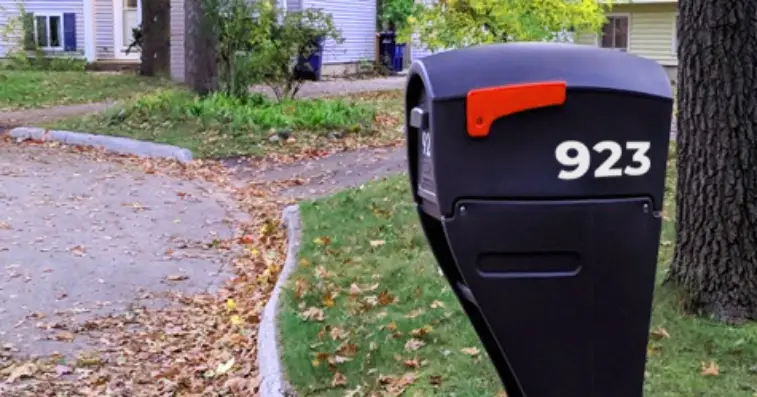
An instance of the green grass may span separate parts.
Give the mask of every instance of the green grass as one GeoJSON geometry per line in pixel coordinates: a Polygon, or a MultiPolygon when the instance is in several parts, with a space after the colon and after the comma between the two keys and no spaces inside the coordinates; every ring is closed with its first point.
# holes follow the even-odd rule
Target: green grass
{"type": "MultiPolygon", "coordinates": [[[[345,136],[379,136],[386,133],[379,124],[388,118],[390,123],[398,124],[402,102],[393,100],[398,94],[394,92],[382,94],[369,93],[357,96],[316,99],[300,99],[278,102],[257,94],[243,99],[231,98],[217,93],[205,98],[199,98],[184,90],[168,89],[147,95],[101,114],[89,115],[51,123],[46,127],[114,135],[175,145],[191,149],[197,158],[218,158],[248,155],[261,155],[273,150],[291,150],[317,146],[317,141],[328,143],[345,136]],[[393,107],[385,104],[390,101],[393,107]]],[[[400,133],[394,131],[387,139],[401,137],[400,133]]]]}
{"type": "Polygon", "coordinates": [[[113,100],[127,99],[143,93],[153,91],[157,88],[170,85],[169,81],[153,78],[147,78],[128,73],[99,73],[79,71],[32,71],[0,70],[0,110],[46,107],[57,105],[77,104],[113,100]]]}
{"type": "MultiPolygon", "coordinates": [[[[283,360],[289,378],[301,396],[344,396],[346,391],[361,387],[360,397],[385,387],[379,380],[384,375],[400,376],[413,371],[417,376],[404,396],[454,395],[460,397],[494,396],[501,390],[497,377],[484,352],[476,358],[462,352],[462,348],[481,346],[445,280],[437,274],[436,265],[420,229],[410,195],[406,177],[398,176],[302,205],[303,241],[299,267],[288,285],[279,322],[283,344],[283,360]],[[405,345],[412,332],[429,325],[433,330],[423,338],[427,345],[414,352],[406,352],[405,345]],[[384,291],[398,301],[371,307],[384,291]],[[347,379],[343,388],[331,386],[336,370],[347,379]],[[303,312],[316,316],[321,310],[323,322],[302,319],[303,312]],[[424,364],[414,370],[404,363],[417,357],[424,364]],[[338,354],[352,360],[340,364],[334,361],[338,354]],[[361,292],[351,296],[350,287],[354,283],[361,292]],[[431,384],[432,377],[442,377],[437,387],[431,384]],[[445,306],[433,305],[438,300],[445,306]],[[356,347],[356,354],[347,354],[356,347]]],[[[650,338],[645,397],[747,397],[755,395],[757,376],[749,369],[757,364],[757,326],[731,327],[683,314],[679,309],[675,292],[659,285],[672,255],[674,232],[674,165],[671,160],[668,182],[652,329],[664,329],[670,337],[650,338]],[[702,362],[716,362],[721,372],[716,376],[703,376],[702,362]]]]}

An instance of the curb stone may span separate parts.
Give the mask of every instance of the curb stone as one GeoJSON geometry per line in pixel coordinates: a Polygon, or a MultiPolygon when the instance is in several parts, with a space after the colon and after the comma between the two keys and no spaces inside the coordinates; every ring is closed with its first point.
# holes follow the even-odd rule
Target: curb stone
{"type": "Polygon", "coordinates": [[[58,130],[50,130],[34,127],[18,127],[9,131],[8,135],[20,142],[27,140],[55,141],[70,145],[98,147],[115,153],[136,155],[142,157],[155,157],[172,158],[182,163],[192,162],[193,155],[190,150],[171,145],[136,140],[128,138],[58,130]]]}
{"type": "Polygon", "coordinates": [[[299,206],[293,205],[285,208],[282,212],[282,221],[286,225],[288,240],[287,256],[277,282],[264,309],[258,332],[258,362],[261,381],[259,391],[260,397],[291,397],[296,395],[291,387],[286,383],[280,360],[279,342],[276,318],[278,313],[281,291],[288,278],[297,265],[297,257],[301,240],[301,227],[299,206]]]}

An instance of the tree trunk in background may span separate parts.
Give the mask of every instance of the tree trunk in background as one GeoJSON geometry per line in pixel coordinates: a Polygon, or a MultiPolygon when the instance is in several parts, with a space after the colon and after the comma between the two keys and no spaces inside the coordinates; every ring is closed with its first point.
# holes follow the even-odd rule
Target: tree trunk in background
{"type": "Polygon", "coordinates": [[[212,28],[205,17],[204,6],[204,0],[185,0],[185,22],[186,26],[185,47],[186,82],[192,90],[201,95],[205,95],[218,89],[217,42],[212,28]]]}
{"type": "Polygon", "coordinates": [[[753,16],[757,15],[757,0],[678,0],[680,20],[678,29],[679,45],[677,158],[678,162],[676,248],[667,281],[682,288],[688,309],[700,314],[711,315],[721,321],[736,323],[757,318],[757,29],[753,16]]]}
{"type": "Polygon", "coordinates": [[[164,75],[170,74],[170,0],[142,0],[142,20],[143,42],[141,57],[140,73],[147,76],[164,75]]]}

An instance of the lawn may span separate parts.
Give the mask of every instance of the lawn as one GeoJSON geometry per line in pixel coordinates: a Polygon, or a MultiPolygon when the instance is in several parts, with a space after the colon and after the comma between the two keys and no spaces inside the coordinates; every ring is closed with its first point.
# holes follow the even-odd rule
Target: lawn
{"type": "Polygon", "coordinates": [[[101,114],[88,115],[50,123],[46,127],[60,129],[114,135],[175,145],[192,150],[197,158],[220,158],[261,155],[272,151],[297,152],[307,149],[314,149],[347,140],[362,139],[377,144],[393,142],[402,137],[401,123],[403,102],[401,91],[372,92],[320,99],[297,99],[278,102],[256,93],[241,99],[215,94],[205,98],[199,98],[182,89],[165,89],[139,98],[101,114]]]}
{"type": "Polygon", "coordinates": [[[128,99],[140,94],[153,91],[157,88],[170,85],[168,81],[159,79],[142,77],[132,73],[120,73],[69,71],[0,71],[0,111],[6,110],[45,107],[57,105],[77,104],[113,100],[128,99]]]}
{"type": "MultiPolygon", "coordinates": [[[[302,396],[365,396],[374,391],[406,390],[406,396],[453,395],[460,397],[494,396],[501,391],[501,386],[478,340],[444,278],[440,276],[419,225],[405,176],[398,176],[302,205],[303,241],[298,268],[287,287],[280,320],[283,359],[289,379],[302,396]]],[[[674,232],[674,165],[671,160],[659,260],[660,265],[649,348],[645,397],[721,397],[754,396],[757,389],[757,325],[731,327],[682,314],[673,291],[659,285],[672,255],[674,232]]]]}

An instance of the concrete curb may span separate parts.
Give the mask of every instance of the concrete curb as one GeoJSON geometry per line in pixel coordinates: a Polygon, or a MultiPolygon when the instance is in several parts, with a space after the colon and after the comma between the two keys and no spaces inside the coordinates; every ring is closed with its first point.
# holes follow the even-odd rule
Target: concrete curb
{"type": "Polygon", "coordinates": [[[261,381],[259,392],[260,397],[287,397],[296,395],[293,390],[287,383],[284,376],[280,359],[278,330],[276,323],[281,291],[288,278],[297,266],[297,257],[301,240],[301,227],[299,206],[293,205],[282,210],[282,220],[287,227],[288,243],[287,256],[277,282],[264,309],[258,332],[258,362],[261,381]]]}
{"type": "Polygon", "coordinates": [[[97,147],[120,154],[129,154],[144,157],[153,157],[172,158],[182,163],[192,162],[193,155],[190,150],[176,146],[136,140],[127,138],[68,131],[55,130],[33,127],[18,127],[9,131],[8,135],[20,142],[26,140],[57,141],[68,145],[89,146],[97,147]]]}

